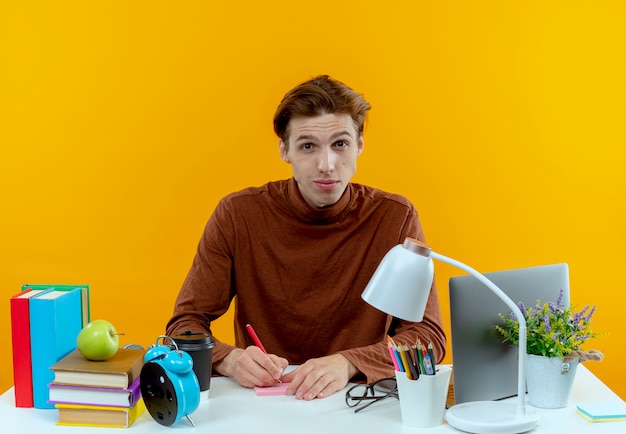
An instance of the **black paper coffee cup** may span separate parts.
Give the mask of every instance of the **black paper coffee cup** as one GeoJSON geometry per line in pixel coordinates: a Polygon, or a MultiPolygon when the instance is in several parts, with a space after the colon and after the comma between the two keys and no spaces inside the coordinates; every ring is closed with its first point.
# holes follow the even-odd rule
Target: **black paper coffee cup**
{"type": "Polygon", "coordinates": [[[196,333],[187,331],[182,334],[173,336],[174,341],[180,350],[187,352],[192,357],[193,363],[193,370],[197,377],[201,392],[206,391],[210,389],[210,381],[212,373],[212,352],[215,345],[213,338],[209,335],[204,333],[196,333]]]}

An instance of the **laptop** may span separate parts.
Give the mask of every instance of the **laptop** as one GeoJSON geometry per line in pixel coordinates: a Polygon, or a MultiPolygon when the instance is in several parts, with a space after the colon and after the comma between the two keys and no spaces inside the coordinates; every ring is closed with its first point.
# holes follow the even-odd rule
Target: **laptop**
{"type": "MultiPolygon", "coordinates": [[[[494,326],[502,322],[497,314],[507,315],[512,311],[499,297],[473,276],[466,275],[450,278],[449,285],[454,394],[455,404],[472,401],[486,401],[502,399],[517,395],[518,347],[501,343],[501,339],[494,326]]],[[[487,273],[482,273],[492,281],[517,304],[521,302],[527,307],[533,306],[538,302],[555,302],[563,289],[562,304],[569,305],[570,298],[568,264],[556,264],[487,273]]]]}

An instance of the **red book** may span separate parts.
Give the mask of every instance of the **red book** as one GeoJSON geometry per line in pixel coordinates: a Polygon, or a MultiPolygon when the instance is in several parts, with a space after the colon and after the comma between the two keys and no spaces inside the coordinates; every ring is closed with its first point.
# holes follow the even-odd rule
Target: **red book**
{"type": "Polygon", "coordinates": [[[15,401],[16,407],[26,407],[30,408],[34,407],[33,396],[32,370],[31,355],[30,322],[29,317],[29,303],[31,298],[45,292],[44,290],[32,290],[28,289],[10,298],[10,303],[13,365],[14,385],[15,401]]]}

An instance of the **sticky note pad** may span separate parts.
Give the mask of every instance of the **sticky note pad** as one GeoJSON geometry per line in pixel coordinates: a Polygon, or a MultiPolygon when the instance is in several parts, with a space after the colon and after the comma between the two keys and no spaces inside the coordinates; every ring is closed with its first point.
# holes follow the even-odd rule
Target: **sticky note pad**
{"type": "Polygon", "coordinates": [[[268,396],[285,395],[288,387],[290,383],[276,383],[272,385],[265,387],[254,387],[255,393],[259,396],[268,396]]]}
{"type": "Polygon", "coordinates": [[[622,402],[607,402],[605,403],[582,403],[577,405],[577,413],[586,420],[591,422],[604,421],[621,421],[626,420],[626,403],[622,402]]]}

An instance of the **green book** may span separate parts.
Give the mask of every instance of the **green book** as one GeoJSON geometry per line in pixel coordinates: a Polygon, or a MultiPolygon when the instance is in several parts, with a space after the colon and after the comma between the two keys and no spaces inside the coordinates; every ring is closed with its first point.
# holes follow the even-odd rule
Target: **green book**
{"type": "Polygon", "coordinates": [[[22,291],[27,289],[38,290],[43,290],[52,289],[63,291],[70,291],[81,287],[81,302],[82,324],[83,327],[90,322],[90,288],[89,284],[81,285],[57,284],[26,284],[22,285],[22,291]]]}

